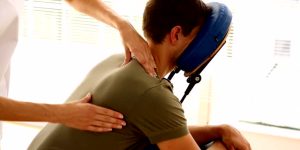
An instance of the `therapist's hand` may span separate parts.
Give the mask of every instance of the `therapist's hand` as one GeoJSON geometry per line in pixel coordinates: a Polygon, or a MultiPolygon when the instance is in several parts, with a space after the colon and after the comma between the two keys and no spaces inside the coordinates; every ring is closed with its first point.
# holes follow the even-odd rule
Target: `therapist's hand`
{"type": "Polygon", "coordinates": [[[139,34],[129,22],[124,21],[122,25],[119,29],[125,48],[125,59],[123,64],[126,64],[131,60],[132,56],[136,57],[136,58],[139,62],[144,68],[148,74],[154,77],[156,76],[156,72],[155,71],[156,65],[153,58],[152,54],[149,48],[148,44],[139,34]]]}
{"type": "Polygon", "coordinates": [[[125,122],[121,119],[123,119],[123,115],[121,113],[117,112],[98,106],[88,103],[91,99],[91,95],[89,93],[87,96],[78,101],[73,102],[64,104],[62,106],[61,112],[56,113],[60,116],[58,116],[59,120],[58,122],[63,124],[66,126],[82,130],[84,130],[96,132],[105,132],[110,131],[114,128],[121,129],[124,125],[125,127],[125,122]]]}

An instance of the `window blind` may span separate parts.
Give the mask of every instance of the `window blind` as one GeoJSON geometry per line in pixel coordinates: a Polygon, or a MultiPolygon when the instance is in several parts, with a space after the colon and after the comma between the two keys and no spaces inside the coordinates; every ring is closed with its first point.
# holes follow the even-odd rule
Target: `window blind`
{"type": "Polygon", "coordinates": [[[100,28],[101,24],[96,20],[86,15],[82,14],[78,12],[72,8],[63,0],[26,0],[25,3],[23,19],[22,26],[23,24],[22,35],[23,37],[29,39],[41,39],[53,41],[76,42],[89,43],[93,44],[98,43],[101,35],[100,28]]]}

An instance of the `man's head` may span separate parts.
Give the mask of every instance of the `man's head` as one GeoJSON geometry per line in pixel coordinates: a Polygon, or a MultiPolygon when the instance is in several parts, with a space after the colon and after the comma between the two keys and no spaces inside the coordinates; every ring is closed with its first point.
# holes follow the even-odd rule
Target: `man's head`
{"type": "Polygon", "coordinates": [[[195,27],[200,26],[203,22],[205,18],[210,11],[208,7],[200,0],[149,0],[146,6],[144,11],[143,22],[143,28],[145,36],[150,39],[155,43],[161,43],[165,37],[171,30],[174,26],[180,26],[182,29],[183,36],[187,36],[195,27]]]}
{"type": "Polygon", "coordinates": [[[144,34],[149,44],[158,67],[161,71],[160,75],[164,75],[170,71],[175,65],[176,60],[196,35],[204,21],[206,17],[211,11],[201,0],[149,0],[146,6],[144,11],[143,22],[143,28],[144,34]]]}

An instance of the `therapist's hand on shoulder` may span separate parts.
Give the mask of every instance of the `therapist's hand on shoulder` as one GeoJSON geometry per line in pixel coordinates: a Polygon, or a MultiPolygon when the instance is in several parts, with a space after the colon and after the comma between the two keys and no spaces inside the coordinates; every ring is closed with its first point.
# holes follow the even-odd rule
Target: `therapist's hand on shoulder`
{"type": "Polygon", "coordinates": [[[131,60],[132,56],[134,56],[144,68],[148,74],[154,77],[156,76],[156,70],[155,72],[156,65],[154,59],[150,50],[148,44],[140,35],[130,23],[126,21],[124,21],[122,25],[119,29],[125,48],[125,57],[124,64],[126,64],[131,60]]]}
{"type": "Polygon", "coordinates": [[[89,94],[83,98],[80,100],[62,105],[63,109],[61,110],[64,112],[59,112],[60,116],[58,116],[59,120],[58,122],[63,124],[66,126],[82,130],[85,130],[95,132],[105,132],[112,131],[113,128],[120,129],[127,124],[121,119],[123,119],[123,115],[121,113],[102,107],[89,103],[91,99],[91,95],[89,94]]]}

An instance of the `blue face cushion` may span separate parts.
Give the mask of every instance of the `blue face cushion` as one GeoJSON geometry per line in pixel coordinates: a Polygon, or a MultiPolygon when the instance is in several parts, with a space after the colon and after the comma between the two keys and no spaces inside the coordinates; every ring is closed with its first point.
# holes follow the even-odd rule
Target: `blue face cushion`
{"type": "Polygon", "coordinates": [[[227,33],[228,33],[232,18],[232,15],[229,9],[224,4],[216,2],[212,2],[207,4],[212,10],[211,15],[207,17],[204,23],[199,32],[195,38],[184,51],[182,55],[179,58],[177,62],[177,68],[184,71],[185,73],[194,72],[199,68],[205,69],[201,66],[208,63],[215,55],[219,50],[221,45],[223,46],[227,33]]]}
{"type": "Polygon", "coordinates": [[[226,37],[229,30],[232,18],[232,15],[229,9],[224,4],[216,2],[211,2],[206,5],[212,9],[211,14],[205,20],[202,27],[201,27],[199,32],[193,40],[184,51],[179,58],[177,62],[177,68],[172,71],[169,75],[167,79],[171,80],[173,76],[181,70],[185,71],[185,76],[188,76],[187,81],[189,84],[180,102],[182,103],[186,97],[190,92],[194,86],[196,84],[200,82],[201,78],[200,74],[202,71],[218,52],[222,47],[225,43],[226,37]]]}

